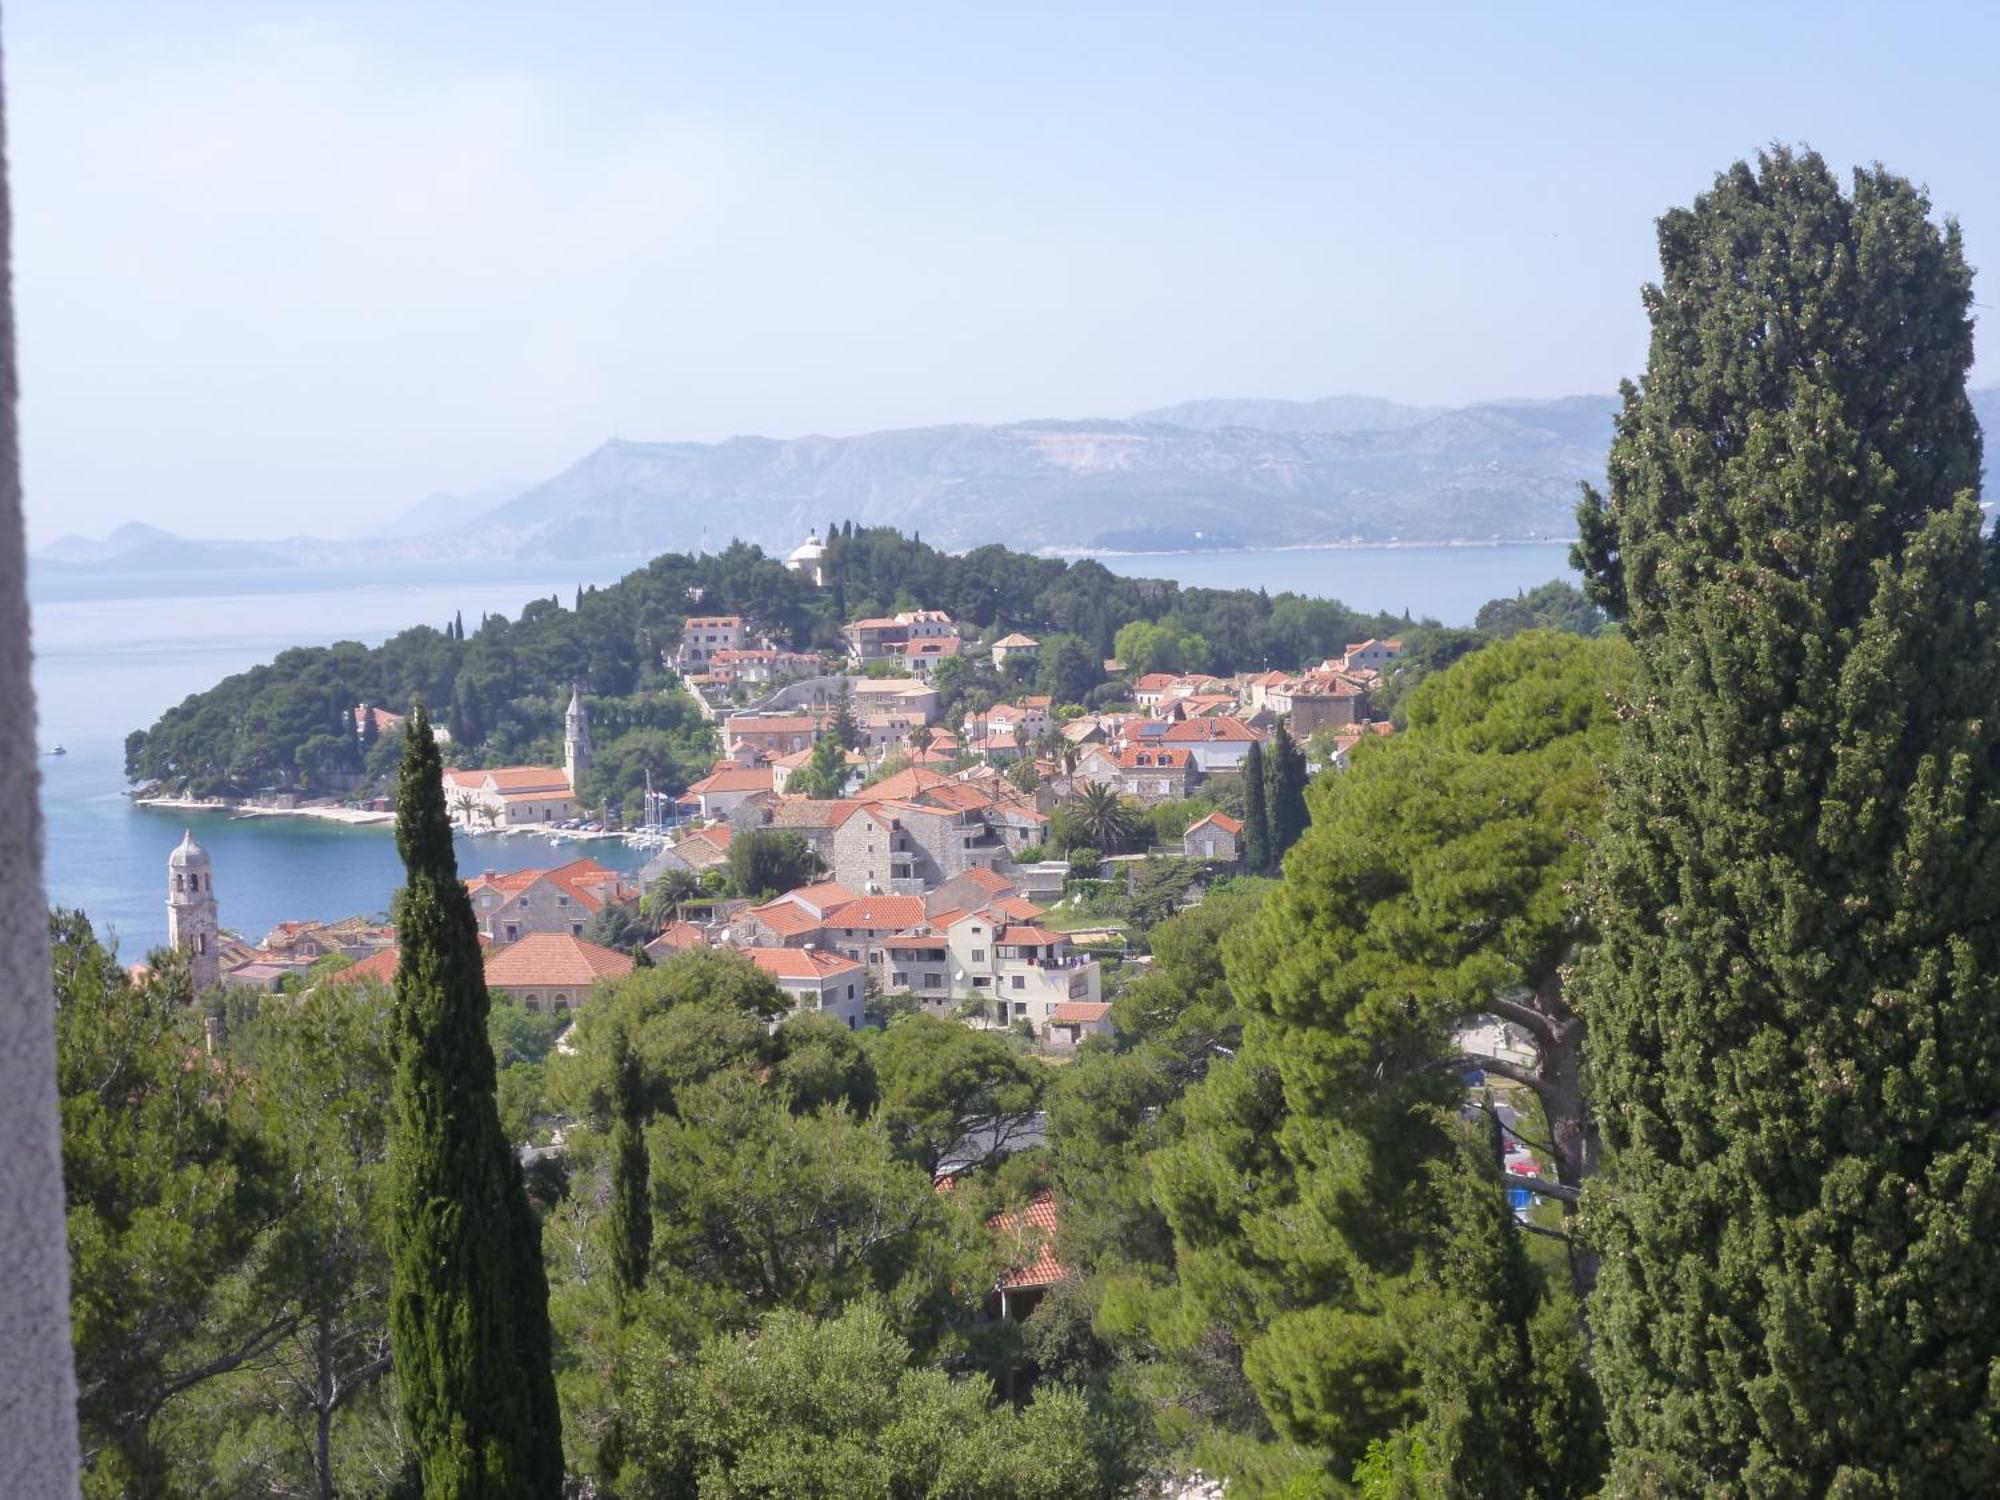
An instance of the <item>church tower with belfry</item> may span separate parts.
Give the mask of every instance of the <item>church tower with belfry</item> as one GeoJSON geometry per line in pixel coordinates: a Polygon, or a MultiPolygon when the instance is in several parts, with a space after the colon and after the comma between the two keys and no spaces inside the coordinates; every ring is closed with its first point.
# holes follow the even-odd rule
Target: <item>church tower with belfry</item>
{"type": "Polygon", "coordinates": [[[564,734],[564,754],[565,772],[573,795],[579,795],[578,778],[592,763],[592,748],[588,713],[581,698],[580,687],[573,682],[571,699],[565,715],[564,734]]]}
{"type": "Polygon", "coordinates": [[[181,843],[173,850],[168,863],[169,886],[167,899],[169,947],[186,953],[195,994],[200,994],[220,984],[219,909],[213,886],[212,862],[207,851],[193,839],[191,830],[187,830],[181,843]]]}

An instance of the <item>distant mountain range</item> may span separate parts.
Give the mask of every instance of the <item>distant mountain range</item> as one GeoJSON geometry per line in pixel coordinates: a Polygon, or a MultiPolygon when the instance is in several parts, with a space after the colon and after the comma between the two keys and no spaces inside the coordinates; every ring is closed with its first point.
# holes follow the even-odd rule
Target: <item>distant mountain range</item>
{"type": "MultiPolygon", "coordinates": [[[[1601,482],[1616,398],[1589,396],[1429,409],[1355,394],[1312,401],[1205,399],[1112,420],[1035,420],[992,426],[970,424],[789,440],[739,436],[719,443],[610,441],[543,483],[428,499],[367,542],[201,543],[135,524],[98,543],[68,537],[36,554],[39,565],[134,572],[317,563],[646,558],[667,550],[717,549],[736,536],[782,552],[830,519],[895,525],[951,550],[992,542],[1052,551],[1149,551],[1353,543],[1547,540],[1570,536],[1579,481],[1601,482]]],[[[2000,433],[2000,386],[1973,393],[1983,426],[2000,433]]]]}

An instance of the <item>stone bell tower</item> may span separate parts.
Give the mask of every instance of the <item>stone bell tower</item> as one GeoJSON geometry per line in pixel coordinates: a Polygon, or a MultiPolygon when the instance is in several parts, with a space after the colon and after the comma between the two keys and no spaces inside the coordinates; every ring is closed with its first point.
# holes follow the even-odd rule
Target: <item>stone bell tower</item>
{"type": "Polygon", "coordinates": [[[219,984],[219,908],[213,888],[212,864],[208,852],[194,840],[190,829],[169,857],[168,922],[169,947],[186,952],[195,993],[199,994],[219,984]]]}
{"type": "Polygon", "coordinates": [[[565,771],[573,796],[578,790],[578,778],[592,763],[592,748],[588,713],[581,699],[580,687],[572,683],[572,697],[565,715],[564,736],[565,771]]]}

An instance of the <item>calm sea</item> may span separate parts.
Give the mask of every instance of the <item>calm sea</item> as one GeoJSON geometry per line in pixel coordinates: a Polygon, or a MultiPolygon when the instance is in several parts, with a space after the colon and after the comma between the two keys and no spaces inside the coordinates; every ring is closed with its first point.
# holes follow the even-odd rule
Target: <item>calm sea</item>
{"type": "MultiPolygon", "coordinates": [[[[288,819],[241,820],[135,807],[125,795],[122,741],[175,702],[291,647],[353,640],[373,644],[415,623],[443,624],[457,610],[475,622],[482,612],[516,613],[529,600],[554,594],[567,602],[578,584],[608,584],[625,569],[607,563],[575,576],[503,566],[416,578],[354,572],[238,573],[186,578],[36,577],[32,581],[41,744],[69,752],[42,760],[49,899],[84,911],[134,959],[165,939],[164,862],[186,825],[212,851],[224,925],[255,940],[280,921],[384,912],[402,875],[389,830],[288,819]]],[[[1195,586],[1264,588],[1339,598],[1352,606],[1467,624],[1481,602],[1564,575],[1566,549],[1558,544],[1133,555],[1104,559],[1120,574],[1171,577],[1195,586]]],[[[469,871],[557,864],[583,850],[618,867],[635,868],[642,856],[613,841],[553,847],[539,840],[460,840],[460,868],[469,871]]]]}

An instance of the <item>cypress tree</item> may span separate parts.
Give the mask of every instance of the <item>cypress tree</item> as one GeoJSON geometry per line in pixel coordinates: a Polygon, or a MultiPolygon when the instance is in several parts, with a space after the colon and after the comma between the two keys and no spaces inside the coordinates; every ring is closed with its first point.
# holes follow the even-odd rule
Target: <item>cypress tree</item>
{"type": "Polygon", "coordinates": [[[462,610],[455,612],[454,618],[455,638],[462,642],[465,638],[465,630],[463,619],[462,610]]]}
{"type": "Polygon", "coordinates": [[[1710,192],[1659,221],[1662,281],[1644,294],[1653,332],[1644,383],[1626,386],[1609,465],[1609,498],[1585,495],[1579,551],[1595,599],[1622,615],[1640,670],[1592,892],[1598,941],[1577,979],[1609,1169],[1585,1201],[1605,1257],[1593,1318],[1616,1455],[1609,1493],[1899,1496],[2000,1493],[2000,1117],[2000,776],[1995,554],[1980,535],[1980,437],[1963,388],[1971,357],[1970,278],[1955,225],[1934,226],[1924,194],[1881,168],[1858,172],[1848,196],[1818,157],[1779,150],[1721,175],[1710,192]]]}
{"type": "Polygon", "coordinates": [[[619,1024],[610,1035],[612,1153],[611,1201],[606,1230],[613,1281],[622,1309],[643,1284],[650,1259],[652,1236],[650,1201],[650,1163],[642,1129],[642,1097],[639,1064],[624,1027],[619,1024]]]}
{"type": "Polygon", "coordinates": [[[1264,874],[1271,866],[1271,830],[1267,801],[1267,781],[1262,743],[1254,740],[1250,745],[1244,762],[1242,774],[1245,797],[1243,852],[1246,871],[1253,874],[1264,874]]]}
{"type": "Polygon", "coordinates": [[[563,1464],[539,1230],[495,1105],[495,1066],[486,1030],[489,1005],[472,907],[458,877],[435,737],[421,704],[412,709],[400,779],[396,835],[407,878],[398,909],[399,965],[393,1015],[396,1068],[390,1158],[392,1172],[390,1337],[402,1408],[427,1500],[553,1497],[561,1494],[563,1464]]]}
{"type": "Polygon", "coordinates": [[[843,750],[855,750],[863,743],[864,735],[853,710],[851,687],[843,680],[837,702],[836,711],[827,728],[826,735],[835,740],[843,750]]]}
{"type": "Polygon", "coordinates": [[[1288,728],[1282,721],[1276,726],[1271,751],[1264,766],[1266,813],[1269,829],[1270,857],[1274,868],[1303,833],[1309,821],[1305,792],[1308,777],[1304,753],[1290,735],[1288,728]]]}

